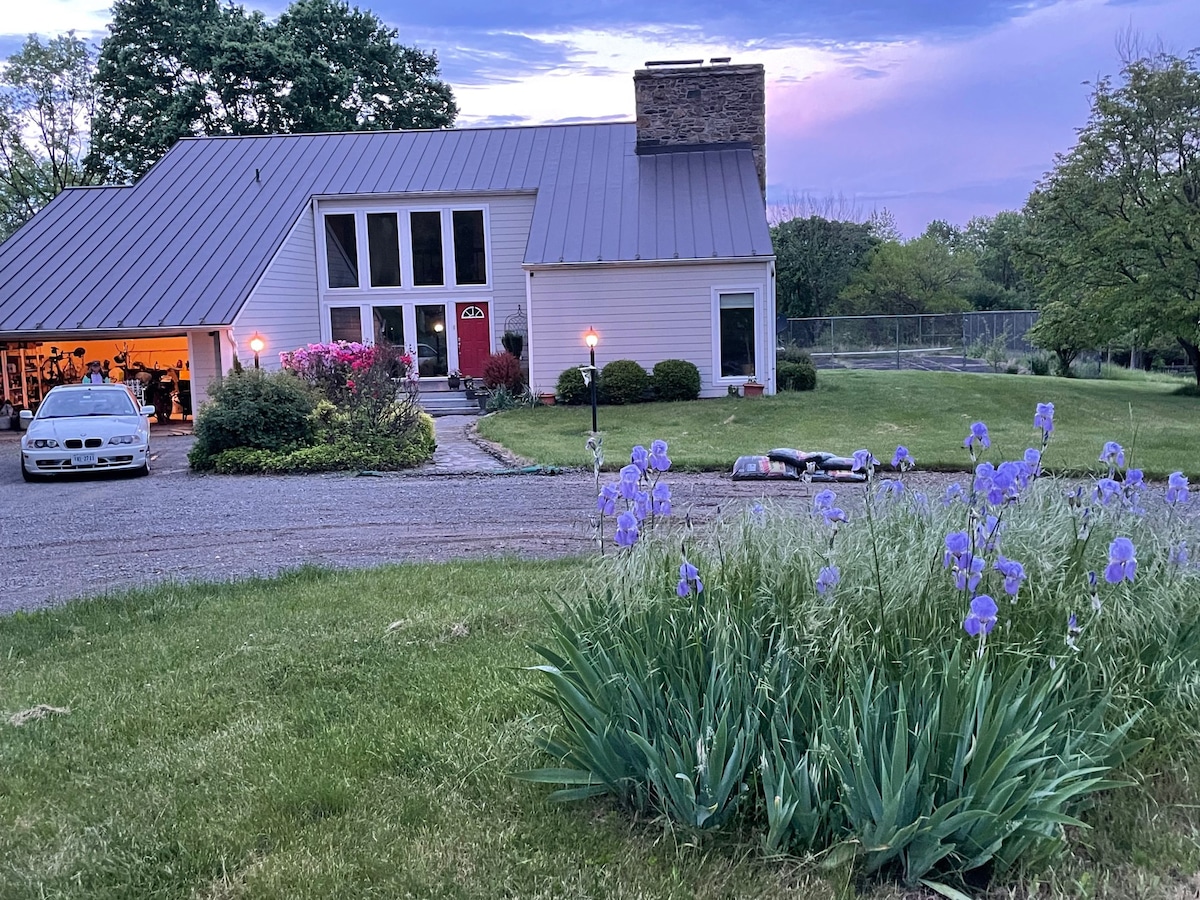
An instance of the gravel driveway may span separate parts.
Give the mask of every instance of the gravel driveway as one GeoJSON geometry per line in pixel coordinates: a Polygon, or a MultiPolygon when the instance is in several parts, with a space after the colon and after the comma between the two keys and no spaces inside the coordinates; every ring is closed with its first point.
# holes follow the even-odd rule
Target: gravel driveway
{"type": "MultiPolygon", "coordinates": [[[[595,501],[592,475],[444,475],[436,469],[375,477],[340,474],[286,477],[194,475],[186,469],[190,436],[156,437],[153,471],[148,479],[97,475],[26,485],[19,476],[19,445],[11,437],[0,442],[0,542],[5,548],[0,614],[170,579],[220,580],[270,574],[305,564],[357,567],[395,562],[430,561],[504,555],[543,558],[588,552],[593,546],[587,517],[595,501]]],[[[734,484],[726,476],[671,474],[676,510],[702,522],[711,518],[722,504],[770,495],[810,502],[800,484],[734,484]]]]}
{"type": "MultiPolygon", "coordinates": [[[[154,472],[147,479],[99,475],[26,485],[19,476],[19,445],[10,437],[0,440],[0,542],[5,548],[0,614],[165,580],[223,580],[274,573],[307,563],[336,567],[362,567],[388,563],[476,558],[504,555],[543,559],[592,551],[588,515],[595,501],[593,476],[579,471],[560,475],[447,475],[445,465],[434,464],[412,472],[377,476],[338,474],[288,477],[196,475],[188,472],[186,454],[192,443],[191,436],[155,436],[154,472]]],[[[670,473],[676,515],[689,514],[697,524],[711,520],[722,507],[764,497],[808,509],[813,488],[793,482],[732,482],[726,475],[670,473]]],[[[904,480],[911,486],[939,497],[946,484],[964,476],[912,472],[904,480]]]]}

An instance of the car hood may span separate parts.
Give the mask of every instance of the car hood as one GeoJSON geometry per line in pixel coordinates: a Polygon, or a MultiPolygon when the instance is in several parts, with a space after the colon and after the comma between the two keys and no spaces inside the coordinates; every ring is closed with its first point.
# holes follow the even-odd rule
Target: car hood
{"type": "Polygon", "coordinates": [[[91,437],[106,439],[116,435],[137,434],[142,426],[142,417],[133,414],[125,416],[96,416],[65,418],[35,419],[30,423],[25,437],[43,439],[52,438],[61,442],[68,439],[91,437]]]}

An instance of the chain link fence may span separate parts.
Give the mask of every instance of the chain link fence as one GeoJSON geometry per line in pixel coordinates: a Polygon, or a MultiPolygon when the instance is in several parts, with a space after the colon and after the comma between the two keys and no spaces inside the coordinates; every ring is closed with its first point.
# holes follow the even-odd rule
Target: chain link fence
{"type": "Polygon", "coordinates": [[[1025,337],[1039,315],[1036,310],[999,310],[949,314],[796,318],[781,321],[778,333],[781,347],[794,347],[808,352],[819,367],[883,368],[940,370],[990,371],[995,364],[984,359],[985,351],[993,361],[999,355],[1023,362],[1035,350],[1025,337]]]}

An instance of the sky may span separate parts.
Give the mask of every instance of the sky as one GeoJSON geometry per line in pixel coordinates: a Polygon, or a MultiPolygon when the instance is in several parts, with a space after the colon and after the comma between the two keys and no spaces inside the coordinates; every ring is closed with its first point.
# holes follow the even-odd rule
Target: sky
{"type": "MultiPolygon", "coordinates": [[[[438,53],[443,78],[453,86],[463,127],[584,121],[632,121],[632,72],[648,60],[729,57],[736,63],[762,63],[766,70],[768,201],[795,209],[858,218],[886,208],[904,236],[916,236],[935,218],[962,225],[971,217],[1019,207],[1058,153],[1069,150],[1089,111],[1090,82],[1119,73],[1121,35],[1135,34],[1142,45],[1182,55],[1200,46],[1200,2],[1193,0],[659,0],[442,0],[430,3],[366,0],[359,2],[399,31],[400,42],[438,53]]],[[[15,51],[26,33],[53,35],[70,29],[99,43],[106,33],[110,4],[97,0],[0,0],[0,57],[15,51]]],[[[242,1],[273,16],[287,4],[278,0],[242,1]]]]}

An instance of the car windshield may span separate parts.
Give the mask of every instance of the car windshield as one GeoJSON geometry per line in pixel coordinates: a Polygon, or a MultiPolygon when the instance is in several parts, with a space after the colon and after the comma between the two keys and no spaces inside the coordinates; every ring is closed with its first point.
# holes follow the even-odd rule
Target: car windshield
{"type": "Polygon", "coordinates": [[[38,419],[90,416],[120,416],[135,415],[137,411],[130,397],[121,391],[108,390],[100,391],[87,390],[60,392],[52,391],[43,402],[38,412],[38,419]]]}

